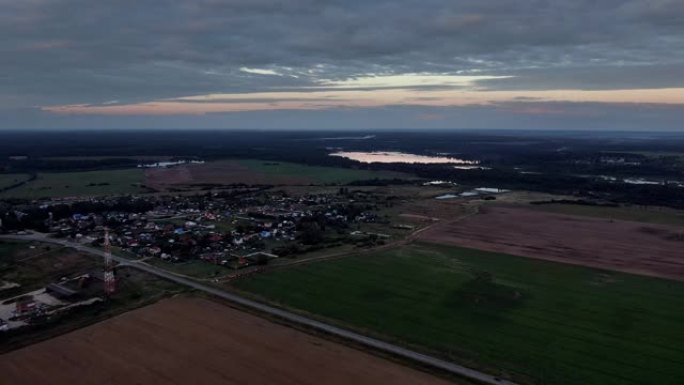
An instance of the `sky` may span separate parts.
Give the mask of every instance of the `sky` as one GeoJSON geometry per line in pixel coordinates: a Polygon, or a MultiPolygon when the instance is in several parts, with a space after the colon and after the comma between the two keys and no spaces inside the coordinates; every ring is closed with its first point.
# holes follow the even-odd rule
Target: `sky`
{"type": "Polygon", "coordinates": [[[0,0],[0,129],[220,128],[233,129],[332,129],[463,128],[684,131],[684,0],[289,0],[127,0],[105,1],[81,0],[0,0]]]}

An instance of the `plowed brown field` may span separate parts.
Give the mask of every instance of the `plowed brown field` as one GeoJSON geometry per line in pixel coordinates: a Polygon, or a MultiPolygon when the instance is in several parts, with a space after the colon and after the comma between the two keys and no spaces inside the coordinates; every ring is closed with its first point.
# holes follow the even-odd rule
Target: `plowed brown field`
{"type": "Polygon", "coordinates": [[[167,168],[151,168],[145,170],[145,185],[160,190],[184,185],[203,184],[215,184],[219,185],[240,183],[251,184],[270,184],[274,185],[289,184],[308,184],[313,181],[309,178],[286,175],[270,175],[261,173],[243,165],[236,161],[218,161],[202,164],[183,165],[167,168]]]}
{"type": "Polygon", "coordinates": [[[449,382],[364,352],[360,351],[301,332],[205,299],[187,298],[174,298],[137,310],[71,333],[0,356],[0,384],[49,384],[54,385],[93,384],[305,384],[317,385],[352,384],[356,385],[395,384],[426,384],[445,385],[449,382]]]}
{"type": "Polygon", "coordinates": [[[684,233],[681,227],[675,227],[626,221],[616,221],[542,212],[519,208],[491,206],[483,209],[481,213],[463,220],[433,227],[420,234],[418,240],[455,245],[471,248],[614,270],[639,274],[684,280],[684,233]]]}

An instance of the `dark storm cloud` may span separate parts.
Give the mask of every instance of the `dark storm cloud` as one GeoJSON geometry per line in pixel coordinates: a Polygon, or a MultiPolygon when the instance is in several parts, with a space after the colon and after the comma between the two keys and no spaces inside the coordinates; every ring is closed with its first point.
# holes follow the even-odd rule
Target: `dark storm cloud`
{"type": "Polygon", "coordinates": [[[518,76],[479,83],[487,89],[541,89],[568,88],[605,89],[684,86],[684,2],[677,0],[531,0],[527,1],[437,0],[291,0],[103,1],[81,0],[0,0],[0,104],[17,111],[34,106],[80,103],[130,103],[191,95],[279,90],[314,86],[318,79],[344,79],[358,75],[421,72],[518,76]],[[275,70],[278,75],[248,73],[240,68],[275,70]]]}

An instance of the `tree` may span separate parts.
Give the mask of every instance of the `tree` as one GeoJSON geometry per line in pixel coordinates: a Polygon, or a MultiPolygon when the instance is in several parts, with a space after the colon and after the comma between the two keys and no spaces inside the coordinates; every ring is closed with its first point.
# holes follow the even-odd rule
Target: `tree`
{"type": "Polygon", "coordinates": [[[320,244],[323,240],[323,232],[321,228],[317,222],[306,222],[302,224],[302,230],[300,235],[300,239],[303,244],[311,245],[320,244]]]}
{"type": "Polygon", "coordinates": [[[261,265],[259,266],[267,265],[269,261],[269,260],[268,256],[262,253],[260,253],[255,256],[255,261],[256,265],[261,265]]]}

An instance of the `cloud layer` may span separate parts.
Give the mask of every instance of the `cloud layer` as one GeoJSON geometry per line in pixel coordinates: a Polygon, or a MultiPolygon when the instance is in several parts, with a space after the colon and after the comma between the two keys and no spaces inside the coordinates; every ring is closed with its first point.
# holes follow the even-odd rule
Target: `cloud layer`
{"type": "MultiPolygon", "coordinates": [[[[49,115],[65,126],[80,124],[77,115],[87,115],[94,126],[109,126],[118,121],[110,115],[161,115],[168,111],[195,116],[187,121],[199,126],[258,126],[257,116],[235,112],[273,109],[290,110],[316,121],[326,114],[310,110],[351,109],[361,116],[376,108],[372,115],[389,126],[395,119],[377,109],[386,106],[405,106],[416,111],[416,116],[434,114],[431,108],[459,111],[469,108],[495,108],[502,121],[488,123],[499,128],[517,115],[500,106],[521,103],[540,106],[526,111],[547,111],[544,103],[565,103],[564,111],[578,108],[567,103],[591,104],[596,110],[618,108],[641,113],[618,104],[669,105],[667,116],[684,112],[671,104],[684,104],[684,2],[676,0],[532,1],[426,0],[328,1],[306,0],[209,0],[179,1],[0,0],[0,113],[5,118],[0,124],[4,128],[51,126],[49,115]],[[203,95],[222,95],[220,101],[205,99],[203,103],[190,103],[203,95]]],[[[671,120],[650,114],[653,127],[676,129],[671,120]]],[[[549,126],[562,126],[563,114],[539,114],[549,126]]],[[[623,127],[620,122],[586,117],[585,124],[623,127]]],[[[130,118],[122,123],[145,126],[144,120],[130,118]]],[[[357,118],[349,117],[350,126],[360,124],[357,118]]]]}

